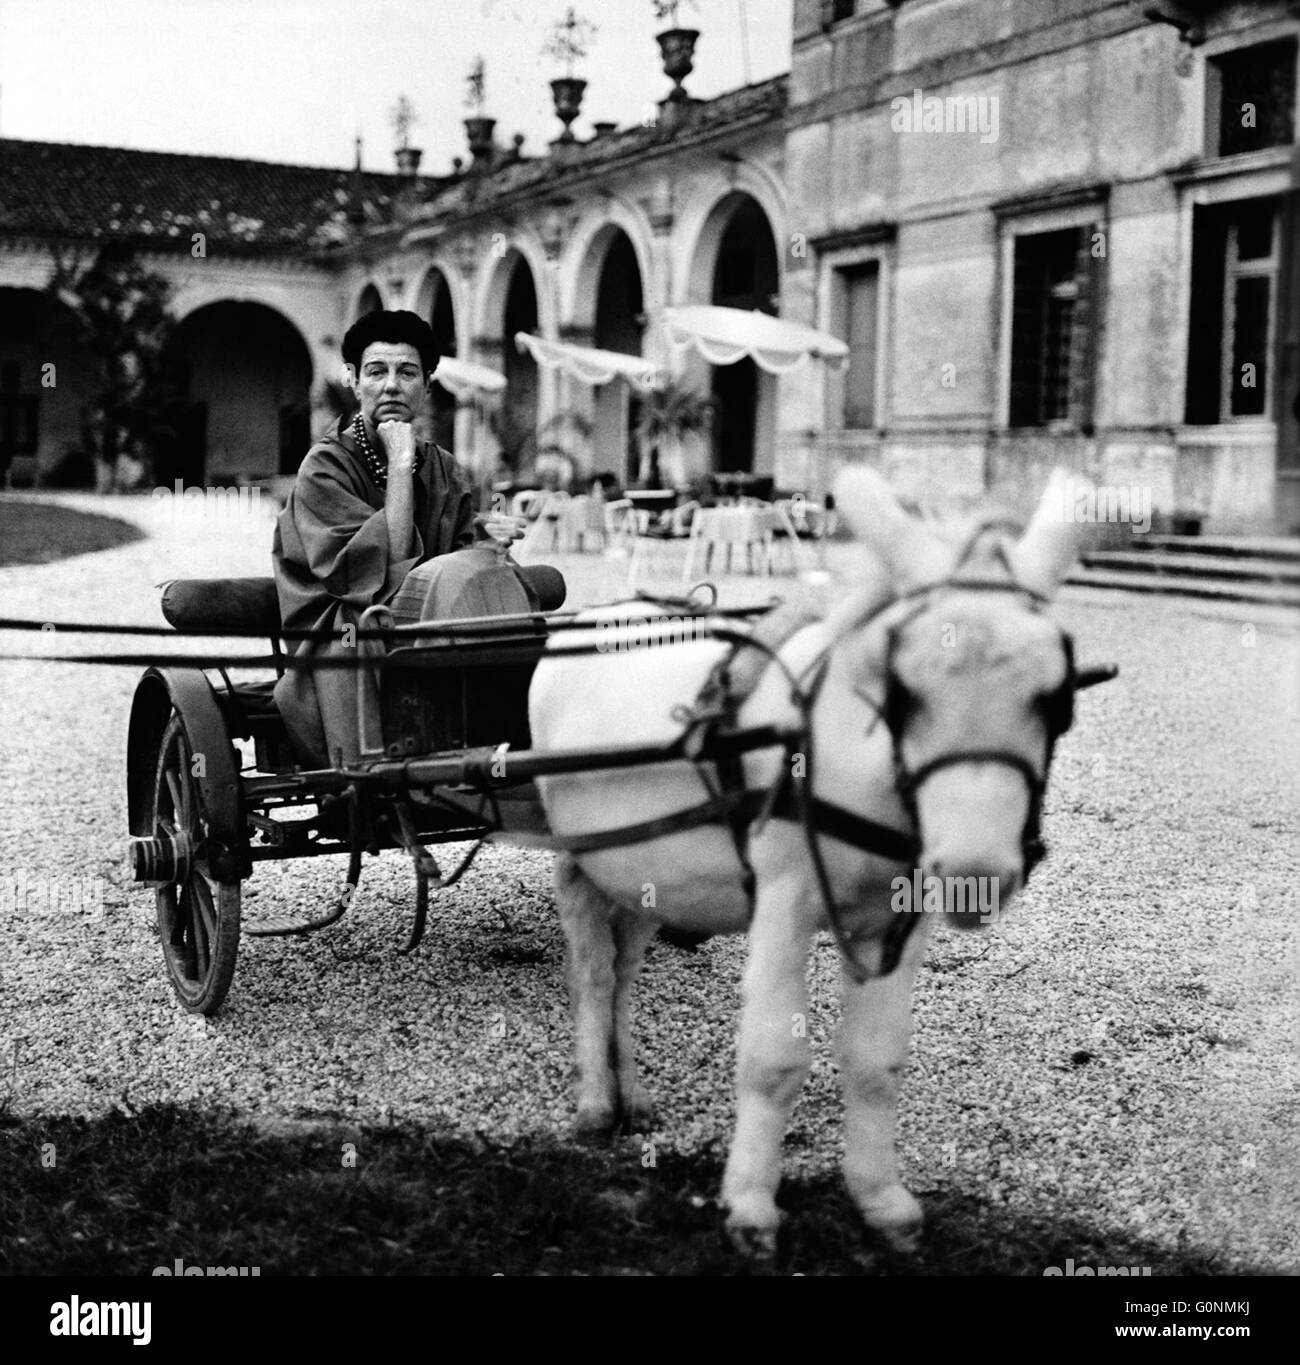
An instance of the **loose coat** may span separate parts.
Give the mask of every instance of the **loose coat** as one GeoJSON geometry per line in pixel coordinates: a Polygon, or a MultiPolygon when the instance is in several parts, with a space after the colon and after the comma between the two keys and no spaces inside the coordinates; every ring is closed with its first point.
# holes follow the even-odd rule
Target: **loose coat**
{"type": "MultiPolygon", "coordinates": [[[[286,629],[337,630],[355,623],[369,606],[389,603],[410,571],[420,562],[474,543],[472,494],[450,454],[430,442],[421,445],[425,459],[415,479],[414,554],[398,559],[391,554],[384,508],[385,495],[369,473],[349,429],[337,423],[309,451],[300,468],[294,488],[277,522],[272,551],[282,624],[286,629]]],[[[341,669],[289,669],[276,686],[274,696],[300,757],[318,767],[358,758],[358,672],[341,669]]],[[[290,642],[291,653],[356,657],[356,649],[333,643],[290,642]]]]}

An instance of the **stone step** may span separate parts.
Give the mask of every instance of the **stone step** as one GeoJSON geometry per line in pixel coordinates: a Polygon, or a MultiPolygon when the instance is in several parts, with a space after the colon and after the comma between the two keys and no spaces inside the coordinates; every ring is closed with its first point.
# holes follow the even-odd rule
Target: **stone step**
{"type": "Polygon", "coordinates": [[[1300,537],[1263,537],[1189,536],[1134,534],[1122,553],[1135,552],[1147,553],[1168,551],[1208,557],[1249,558],[1256,557],[1285,560],[1300,563],[1300,537]]]}
{"type": "Polygon", "coordinates": [[[1163,575],[1084,567],[1076,570],[1064,580],[1068,585],[1101,589],[1197,598],[1220,601],[1300,608],[1300,584],[1262,582],[1243,580],[1226,581],[1199,577],[1163,575]]]}
{"type": "Polygon", "coordinates": [[[1244,557],[1125,550],[1085,552],[1081,557],[1082,564],[1091,568],[1184,578],[1190,576],[1200,578],[1252,582],[1300,584],[1300,559],[1256,556],[1244,557]]]}

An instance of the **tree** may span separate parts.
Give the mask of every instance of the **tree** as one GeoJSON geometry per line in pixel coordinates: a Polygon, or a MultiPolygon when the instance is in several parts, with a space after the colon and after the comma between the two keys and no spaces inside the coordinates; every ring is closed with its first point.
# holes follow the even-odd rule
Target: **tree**
{"type": "Polygon", "coordinates": [[[688,4],[693,8],[698,8],[697,0],[652,0],[656,20],[660,22],[667,21],[671,29],[678,29],[678,11],[683,4],[688,4]]]}
{"type": "Polygon", "coordinates": [[[672,379],[649,391],[643,399],[637,429],[637,436],[642,449],[641,482],[648,487],[658,486],[665,473],[677,484],[684,484],[687,478],[684,463],[683,441],[691,435],[705,436],[711,431],[716,409],[715,401],[672,379]]]}
{"type": "Polygon", "coordinates": [[[100,385],[83,415],[83,426],[104,483],[120,454],[131,454],[141,461],[149,478],[160,443],[175,436],[184,397],[166,372],[163,353],[176,322],[169,310],[171,288],[166,279],[144,268],[128,242],[113,242],[101,247],[91,264],[84,269],[79,258],[64,259],[56,253],[47,292],[67,308],[76,341],[96,365],[100,385]]]}
{"type": "Polygon", "coordinates": [[[482,116],[486,101],[486,74],[484,58],[479,54],[474,60],[466,79],[465,107],[469,108],[477,118],[482,116]]]}
{"type": "Polygon", "coordinates": [[[404,149],[409,148],[411,131],[419,119],[415,106],[408,96],[402,94],[390,112],[389,118],[397,139],[399,148],[404,149]]]}
{"type": "Polygon", "coordinates": [[[564,65],[566,78],[572,80],[574,65],[588,55],[591,42],[598,31],[597,26],[577,14],[574,7],[570,5],[564,17],[552,25],[547,41],[541,53],[564,65]]]}

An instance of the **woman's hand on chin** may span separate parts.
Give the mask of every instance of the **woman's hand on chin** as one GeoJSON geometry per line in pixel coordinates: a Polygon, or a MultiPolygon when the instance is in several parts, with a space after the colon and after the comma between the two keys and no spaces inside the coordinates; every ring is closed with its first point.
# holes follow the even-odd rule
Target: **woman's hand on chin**
{"type": "Polygon", "coordinates": [[[415,436],[412,423],[393,420],[388,420],[377,425],[377,432],[384,446],[390,471],[407,472],[413,470],[415,461],[415,436]]]}

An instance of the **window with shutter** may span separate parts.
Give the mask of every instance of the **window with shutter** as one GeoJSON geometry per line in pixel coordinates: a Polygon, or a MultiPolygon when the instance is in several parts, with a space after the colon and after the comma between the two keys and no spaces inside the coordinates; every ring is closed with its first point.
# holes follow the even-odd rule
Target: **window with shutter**
{"type": "Polygon", "coordinates": [[[1092,253],[1093,224],[1015,237],[1010,390],[1010,423],[1013,427],[1070,426],[1087,429],[1091,422],[1096,329],[1094,324],[1099,258],[1092,253]]]}
{"type": "Polygon", "coordinates": [[[1291,144],[1294,139],[1295,121],[1297,43],[1293,38],[1242,48],[1211,61],[1208,71],[1211,120],[1217,102],[1217,127],[1211,126],[1209,141],[1216,155],[1225,156],[1291,144]]]}
{"type": "Polygon", "coordinates": [[[1209,424],[1270,416],[1274,410],[1273,396],[1279,262],[1278,199],[1271,197],[1194,209],[1186,417],[1188,424],[1209,424]]]}
{"type": "Polygon", "coordinates": [[[849,347],[849,356],[844,375],[843,427],[851,429],[867,429],[875,426],[878,310],[879,302],[879,266],[874,263],[838,271],[843,290],[845,329],[844,339],[849,347]]]}

